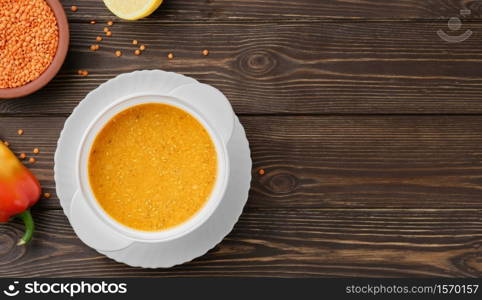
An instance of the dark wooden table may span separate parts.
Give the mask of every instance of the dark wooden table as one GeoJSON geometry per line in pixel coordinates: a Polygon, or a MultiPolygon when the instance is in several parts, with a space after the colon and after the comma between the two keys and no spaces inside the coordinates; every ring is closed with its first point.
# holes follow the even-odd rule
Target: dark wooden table
{"type": "Polygon", "coordinates": [[[18,222],[0,226],[0,276],[169,277],[238,276],[283,277],[354,276],[393,277],[406,276],[481,277],[482,270],[482,6],[480,1],[446,0],[392,0],[388,1],[294,0],[168,0],[151,17],[135,22],[125,22],[113,17],[99,0],[75,1],[64,2],[71,28],[71,48],[61,72],[46,88],[26,98],[0,102],[0,137],[8,140],[16,153],[29,152],[36,146],[41,150],[33,170],[52,197],[41,201],[33,211],[38,228],[33,242],[26,248],[14,246],[22,228],[18,222]],[[110,260],[84,245],[75,235],[60,208],[53,178],[53,157],[60,130],[72,110],[89,91],[118,74],[135,70],[156,68],[182,73],[219,88],[227,95],[246,130],[252,148],[253,178],[249,201],[241,218],[229,236],[206,255],[191,262],[171,269],[149,270],[129,267],[110,260]],[[94,53],[89,48],[108,20],[114,20],[113,35],[100,43],[101,49],[94,53]],[[472,29],[473,35],[462,43],[447,43],[436,35],[439,28],[454,36],[472,29]],[[472,14],[463,16],[461,30],[451,32],[447,26],[447,18],[460,16],[460,9],[470,9],[472,14]],[[133,56],[132,38],[148,46],[141,56],[133,56]],[[77,69],[86,69],[91,73],[86,77],[77,76],[77,69]],[[116,48],[125,51],[121,58],[114,56],[116,48]],[[176,56],[172,61],[165,58],[170,51],[176,56]],[[22,137],[15,133],[20,127],[26,132],[22,137]],[[74,14],[69,7],[75,4],[80,8],[74,14]],[[211,51],[206,58],[200,53],[204,49],[211,51]]]}

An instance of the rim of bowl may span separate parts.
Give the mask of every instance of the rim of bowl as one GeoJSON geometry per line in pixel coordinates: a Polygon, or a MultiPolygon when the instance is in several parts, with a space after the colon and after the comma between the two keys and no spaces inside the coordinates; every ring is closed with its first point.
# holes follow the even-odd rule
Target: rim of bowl
{"type": "Polygon", "coordinates": [[[60,69],[65,59],[69,44],[69,24],[63,7],[59,0],[45,0],[52,10],[56,19],[59,33],[58,47],[54,57],[51,63],[43,73],[36,79],[22,86],[13,88],[0,88],[0,99],[6,99],[22,97],[33,93],[42,88],[53,79],[60,69]]]}

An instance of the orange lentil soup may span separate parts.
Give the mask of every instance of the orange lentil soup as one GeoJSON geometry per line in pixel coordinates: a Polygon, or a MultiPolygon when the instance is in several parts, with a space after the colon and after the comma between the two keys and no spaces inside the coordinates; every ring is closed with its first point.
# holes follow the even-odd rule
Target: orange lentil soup
{"type": "Polygon", "coordinates": [[[193,116],[182,110],[171,105],[149,103],[135,106],[127,109],[114,116],[97,135],[90,152],[88,169],[90,184],[96,198],[104,210],[117,221],[134,229],[146,231],[158,231],[168,229],[181,224],[189,219],[203,207],[210,195],[216,180],[217,168],[217,154],[213,143],[207,131],[193,116]]]}

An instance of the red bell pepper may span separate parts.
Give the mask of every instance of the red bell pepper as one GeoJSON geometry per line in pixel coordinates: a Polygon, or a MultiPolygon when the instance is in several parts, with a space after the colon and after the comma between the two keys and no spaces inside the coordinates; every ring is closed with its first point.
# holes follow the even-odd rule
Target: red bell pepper
{"type": "Polygon", "coordinates": [[[34,229],[34,223],[29,209],[39,200],[41,193],[41,188],[39,182],[35,177],[17,158],[10,150],[7,146],[0,142],[0,222],[7,222],[13,217],[17,217],[23,220],[26,229],[24,235],[19,241],[17,245],[22,245],[28,243],[32,237],[34,229]]]}

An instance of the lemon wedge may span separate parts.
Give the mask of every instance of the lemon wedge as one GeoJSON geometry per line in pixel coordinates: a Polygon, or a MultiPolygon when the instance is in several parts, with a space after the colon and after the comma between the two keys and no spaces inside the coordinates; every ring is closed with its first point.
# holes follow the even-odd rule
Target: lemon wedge
{"type": "Polygon", "coordinates": [[[135,20],[143,18],[148,16],[154,12],[161,4],[164,0],[103,0],[108,9],[114,14],[120,18],[128,20],[135,20]]]}

